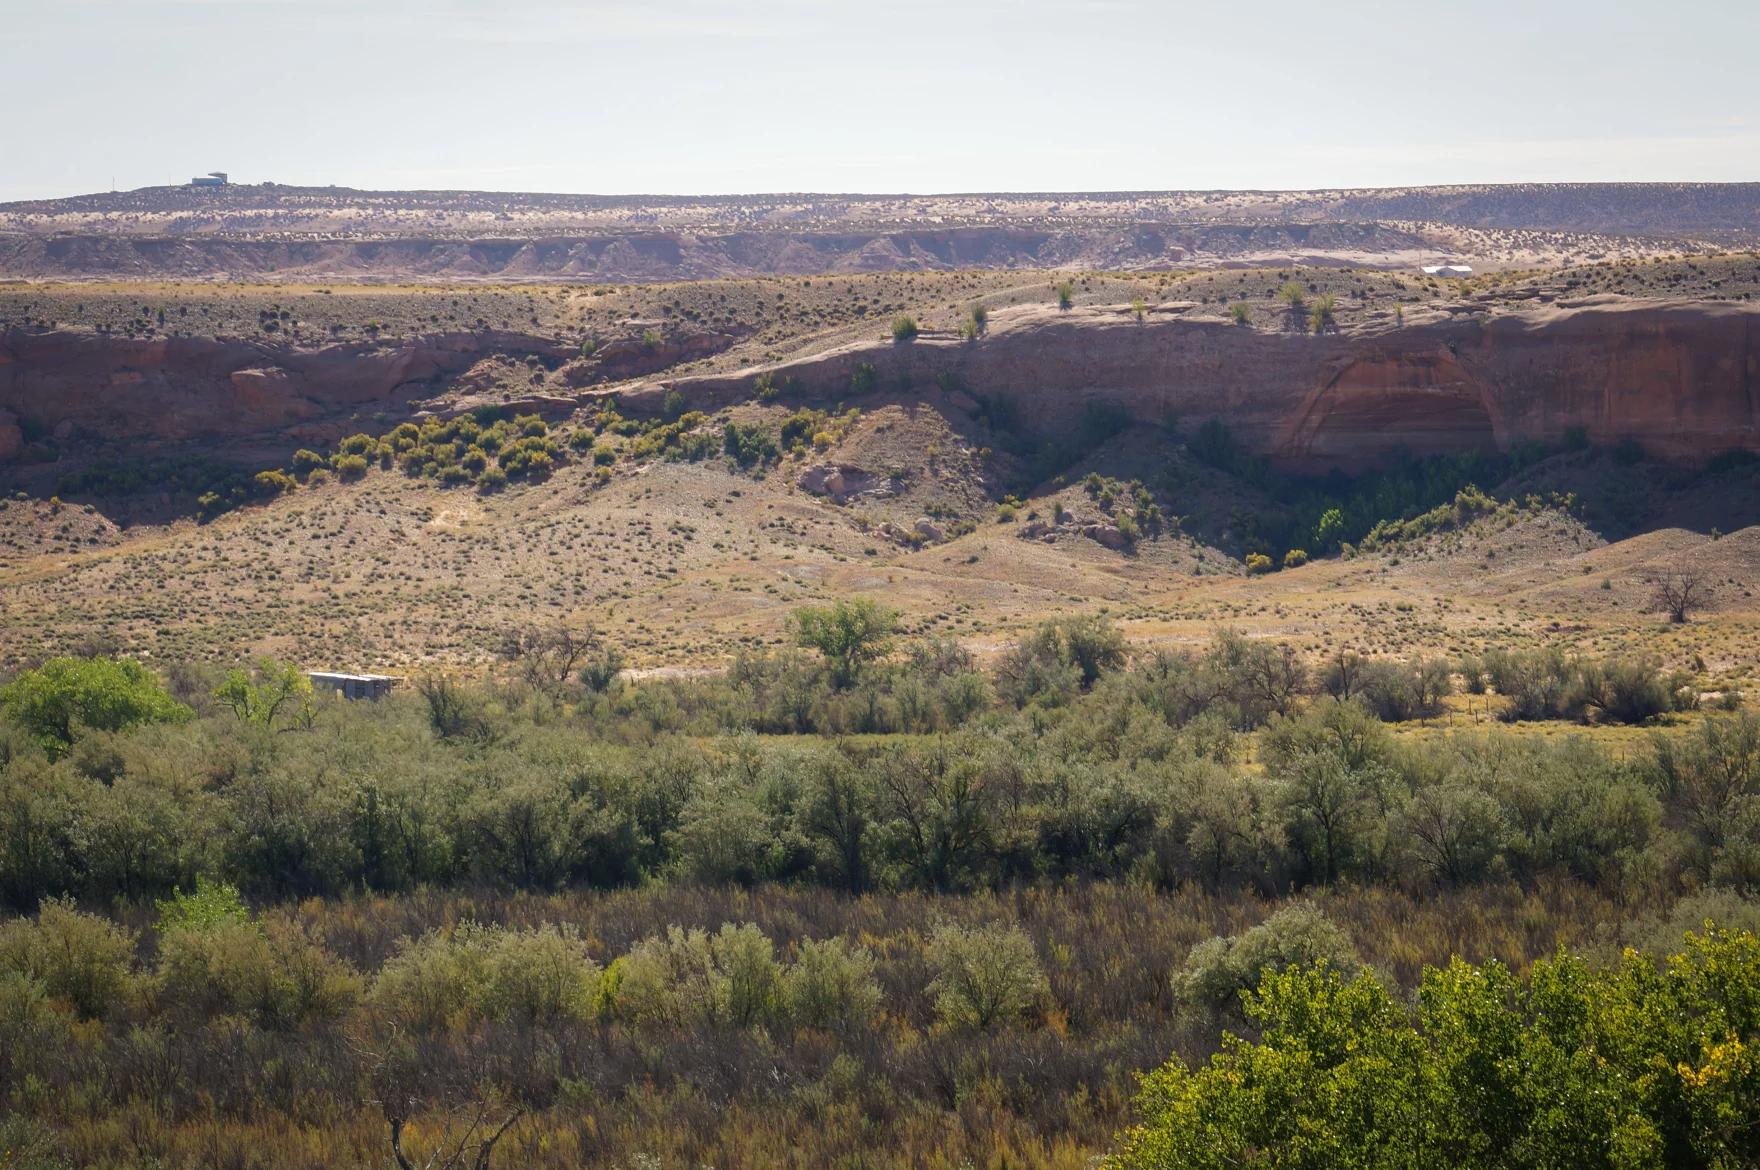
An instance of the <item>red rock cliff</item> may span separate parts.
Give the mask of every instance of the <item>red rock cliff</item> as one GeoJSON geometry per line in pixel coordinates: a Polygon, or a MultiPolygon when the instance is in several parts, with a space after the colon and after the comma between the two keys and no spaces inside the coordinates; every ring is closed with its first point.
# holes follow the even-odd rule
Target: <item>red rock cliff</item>
{"type": "MultiPolygon", "coordinates": [[[[775,368],[779,379],[794,378],[815,398],[847,399],[854,370],[872,363],[880,391],[957,385],[973,396],[1009,396],[1026,424],[1047,433],[1072,423],[1091,404],[1116,405],[1144,422],[1222,420],[1248,448],[1293,469],[1360,468],[1401,449],[1417,454],[1503,449],[1523,440],[1557,441],[1577,427],[1598,444],[1634,439],[1659,456],[1693,460],[1731,449],[1760,449],[1760,307],[1708,302],[1614,301],[1500,313],[1431,311],[1403,325],[1316,336],[1257,330],[1197,317],[1189,306],[1166,306],[1140,322],[1123,310],[1026,308],[993,312],[989,334],[977,342],[927,336],[906,344],[865,343],[775,368]]],[[[754,369],[736,376],[688,378],[653,384],[623,397],[637,408],[673,386],[694,403],[713,405],[749,395],[754,369]]]]}
{"type": "Polygon", "coordinates": [[[54,435],[103,441],[221,439],[311,425],[370,406],[392,410],[430,392],[434,381],[463,371],[487,355],[537,353],[560,360],[575,352],[546,339],[501,332],[442,334],[384,343],[366,342],[307,349],[255,341],[195,337],[139,340],[68,330],[21,329],[0,334],[0,460],[18,453],[17,432],[21,426],[54,435]]]}

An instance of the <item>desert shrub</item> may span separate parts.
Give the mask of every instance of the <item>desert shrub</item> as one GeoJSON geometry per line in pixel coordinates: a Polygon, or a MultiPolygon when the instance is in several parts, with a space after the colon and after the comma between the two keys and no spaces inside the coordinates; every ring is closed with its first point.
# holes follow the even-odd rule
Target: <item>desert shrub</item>
{"type": "Polygon", "coordinates": [[[998,663],[996,686],[999,695],[1020,707],[1037,700],[1055,705],[1069,700],[1078,691],[1089,690],[1104,673],[1124,665],[1127,649],[1123,636],[1106,615],[1082,615],[1077,617],[1048,620],[1012,645],[998,663]]]}
{"type": "Polygon", "coordinates": [[[1697,693],[1690,678],[1663,674],[1655,661],[1639,658],[1615,658],[1599,661],[1585,661],[1577,663],[1576,694],[1582,707],[1608,721],[1627,724],[1646,723],[1665,713],[1690,709],[1697,704],[1697,693]]]}
{"type": "Polygon", "coordinates": [[[279,470],[266,470],[255,474],[252,481],[254,493],[260,497],[273,497],[295,489],[298,485],[297,479],[279,470]]]}
{"type": "Polygon", "coordinates": [[[725,923],[716,934],[670,927],[665,935],[648,937],[612,965],[608,972],[613,1009],[618,1015],[643,1026],[675,1028],[749,1026],[770,1021],[780,1004],[781,977],[771,942],[755,925],[725,923]]]}
{"type": "Polygon", "coordinates": [[[1398,722],[1435,717],[1444,711],[1443,701],[1452,691],[1452,678],[1446,663],[1433,659],[1420,659],[1414,662],[1398,662],[1386,659],[1376,659],[1362,663],[1354,693],[1360,696],[1377,717],[1386,722],[1398,722]]]}
{"type": "Polygon", "coordinates": [[[1678,818],[1691,843],[1685,864],[1700,880],[1713,881],[1750,894],[1760,889],[1760,716],[1746,713],[1710,716],[1684,737],[1655,736],[1648,772],[1652,782],[1678,818]]]}
{"type": "Polygon", "coordinates": [[[489,1019],[531,1027],[566,1021],[591,1021],[600,1013],[602,972],[588,954],[580,932],[570,925],[545,924],[529,929],[495,928],[467,922],[450,932],[433,931],[417,939],[404,939],[373,981],[372,998],[380,1010],[407,1026],[430,1030],[443,1029],[471,1019],[489,1019]]]}
{"type": "Polygon", "coordinates": [[[193,713],[167,693],[157,678],[138,662],[129,659],[63,657],[50,660],[0,688],[0,710],[32,733],[52,756],[66,752],[83,730],[113,731],[151,722],[177,722],[189,719],[193,713]]]}
{"type": "Polygon", "coordinates": [[[570,925],[547,924],[531,930],[499,930],[488,936],[484,966],[481,1009],[492,1018],[529,1025],[541,1025],[563,1020],[589,1021],[598,1015],[601,971],[588,955],[579,931],[570,925]]]}
{"type": "Polygon", "coordinates": [[[1287,569],[1299,567],[1306,564],[1309,559],[1308,553],[1302,549],[1289,549],[1285,554],[1283,560],[1283,567],[1287,569]]]}
{"type": "Polygon", "coordinates": [[[875,959],[866,948],[839,938],[801,941],[795,960],[782,977],[782,992],[790,1019],[798,1026],[829,1030],[857,1030],[869,1025],[879,1008],[882,996],[875,974],[875,959]]]}
{"type": "Polygon", "coordinates": [[[382,965],[370,989],[371,1000],[380,1011],[406,1027],[432,1031],[444,1029],[467,1018],[483,1001],[489,958],[490,932],[467,921],[450,934],[434,930],[418,938],[401,940],[393,954],[382,965]]]}
{"type": "Polygon", "coordinates": [[[1245,566],[1248,574],[1264,574],[1272,571],[1274,564],[1270,556],[1259,553],[1249,553],[1245,559],[1245,566]]]}
{"type": "Polygon", "coordinates": [[[1075,291],[1074,283],[1067,279],[1059,282],[1052,287],[1056,296],[1058,307],[1066,310],[1072,307],[1075,291]]]}
{"type": "Polygon", "coordinates": [[[601,694],[611,690],[624,668],[624,658],[620,649],[610,646],[603,646],[593,653],[578,672],[577,676],[582,685],[595,694],[601,694]]]}
{"type": "Polygon", "coordinates": [[[346,454],[335,457],[332,466],[337,475],[344,481],[358,480],[366,474],[369,468],[369,462],[365,456],[356,454],[346,454]]]}
{"type": "Polygon", "coordinates": [[[1493,651],[1485,657],[1487,674],[1499,694],[1507,697],[1509,701],[1498,717],[1507,721],[1573,718],[1580,714],[1579,693],[1573,685],[1571,664],[1560,651],[1553,650],[1528,652],[1493,651]]]}
{"type": "Polygon", "coordinates": [[[361,981],[347,965],[327,951],[318,937],[295,917],[274,914],[262,920],[244,913],[204,920],[162,921],[156,986],[160,999],[203,1015],[248,1014],[264,1027],[284,1029],[343,1015],[359,994],[361,981]]]}
{"type": "Polygon", "coordinates": [[[738,467],[744,468],[763,467],[776,460],[779,453],[775,437],[762,423],[742,424],[730,421],[723,427],[723,446],[726,453],[738,467]]]}
{"type": "Polygon", "coordinates": [[[915,339],[919,331],[918,325],[914,317],[906,315],[899,315],[892,320],[891,327],[891,335],[894,342],[900,343],[910,341],[915,339]]]}
{"type": "Polygon", "coordinates": [[[1040,1007],[1050,991],[1031,938],[1017,926],[1002,923],[973,928],[947,922],[936,928],[928,941],[927,956],[934,975],[931,988],[938,1020],[947,1027],[986,1030],[1018,1020],[1040,1007]]]}
{"type": "Polygon", "coordinates": [[[97,1018],[107,1014],[128,997],[133,981],[134,939],[128,931],[107,919],[78,911],[69,900],[44,900],[34,919],[17,919],[0,925],[0,972],[10,972],[36,983],[50,999],[66,1001],[82,1018],[97,1018]]]}
{"type": "Polygon", "coordinates": [[[1266,976],[1293,968],[1324,964],[1348,974],[1362,966],[1348,934],[1310,903],[1299,903],[1279,910],[1263,922],[1238,935],[1213,937],[1195,946],[1173,977],[1175,994],[1181,1001],[1215,1013],[1238,1009],[1242,993],[1256,990],[1266,976]]]}
{"type": "Polygon", "coordinates": [[[1653,660],[1638,658],[1589,659],[1568,657],[1556,649],[1524,652],[1493,651],[1484,658],[1485,675],[1509,701],[1498,717],[1506,721],[1560,719],[1644,723],[1666,712],[1690,709],[1697,704],[1697,693],[1689,676],[1664,675],[1653,660]]]}

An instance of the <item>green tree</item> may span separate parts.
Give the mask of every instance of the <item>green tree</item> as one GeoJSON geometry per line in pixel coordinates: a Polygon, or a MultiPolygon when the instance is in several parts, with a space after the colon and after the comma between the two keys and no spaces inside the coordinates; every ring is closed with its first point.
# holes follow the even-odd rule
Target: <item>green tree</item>
{"type": "Polygon", "coordinates": [[[829,665],[834,686],[842,690],[851,685],[865,664],[884,655],[890,648],[897,628],[898,612],[866,598],[838,600],[830,607],[804,607],[793,612],[789,620],[798,646],[820,651],[829,665]]]}
{"type": "Polygon", "coordinates": [[[113,731],[145,723],[187,721],[194,713],[173,698],[141,663],[128,659],[66,657],[53,659],[0,688],[0,707],[38,739],[51,756],[61,756],[73,743],[83,729],[113,731]]]}
{"type": "Polygon", "coordinates": [[[308,676],[294,665],[281,663],[271,657],[258,661],[251,673],[238,668],[230,671],[216,689],[214,698],[245,723],[271,730],[280,722],[309,728],[315,716],[312,685],[308,676]]]}
{"type": "Polygon", "coordinates": [[[937,927],[928,944],[928,958],[935,975],[930,989],[935,998],[937,1015],[945,1025],[986,1030],[1019,1018],[1039,1005],[1050,991],[1032,941],[1018,926],[997,924],[974,929],[950,923],[937,927]]]}

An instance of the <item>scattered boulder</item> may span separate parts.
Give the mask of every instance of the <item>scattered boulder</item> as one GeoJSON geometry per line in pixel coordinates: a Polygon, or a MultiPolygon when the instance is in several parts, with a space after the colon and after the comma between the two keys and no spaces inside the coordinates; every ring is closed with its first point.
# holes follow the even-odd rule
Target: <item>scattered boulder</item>
{"type": "Polygon", "coordinates": [[[889,496],[895,493],[897,485],[893,478],[850,464],[820,464],[804,469],[796,481],[798,487],[813,494],[827,496],[837,503],[842,504],[859,497],[874,498],[889,496]]]}
{"type": "Polygon", "coordinates": [[[1116,525],[1109,523],[1091,523],[1082,526],[1081,531],[1083,535],[1108,548],[1115,549],[1123,549],[1129,546],[1130,541],[1116,525]]]}
{"type": "Polygon", "coordinates": [[[929,518],[924,517],[916,520],[914,526],[914,531],[927,541],[934,543],[942,542],[945,538],[944,531],[929,518]]]}

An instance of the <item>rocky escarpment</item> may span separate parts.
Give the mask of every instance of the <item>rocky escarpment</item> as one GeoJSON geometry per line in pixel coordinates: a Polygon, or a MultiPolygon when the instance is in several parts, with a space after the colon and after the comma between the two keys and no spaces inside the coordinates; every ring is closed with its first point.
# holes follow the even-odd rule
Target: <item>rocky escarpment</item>
{"type": "MultiPolygon", "coordinates": [[[[1597,444],[1634,440],[1658,456],[1692,461],[1727,450],[1760,450],[1760,306],[1609,299],[1506,311],[1463,305],[1322,335],[1246,328],[1206,316],[1193,305],[1158,306],[1141,320],[1121,309],[1020,308],[993,313],[988,334],[976,341],[925,335],[912,342],[860,344],[773,368],[774,380],[809,398],[848,399],[853,380],[891,396],[934,388],[976,408],[982,398],[1006,399],[1023,426],[1048,436],[1070,428],[1093,406],[1122,409],[1141,423],[1223,421],[1247,450],[1299,471],[1354,470],[1401,452],[1427,454],[1506,449],[1524,440],[1562,441],[1576,431],[1597,444]]],[[[750,395],[757,369],[730,376],[684,378],[645,386],[621,399],[629,408],[651,407],[668,388],[696,407],[730,403],[750,395]]]]}
{"type": "Polygon", "coordinates": [[[305,349],[290,345],[238,339],[187,337],[132,339],[74,330],[16,329],[0,335],[0,460],[19,455],[25,433],[75,441],[118,442],[217,440],[269,432],[324,435],[327,421],[365,411],[394,411],[432,393],[439,382],[495,354],[533,355],[559,363],[577,352],[551,339],[501,332],[447,333],[390,342],[364,342],[305,349]]]}
{"type": "Polygon", "coordinates": [[[986,335],[976,341],[926,334],[911,342],[855,344],[792,362],[730,374],[618,382],[734,343],[724,333],[670,338],[661,345],[608,345],[589,360],[559,341],[516,333],[472,332],[307,349],[259,341],[183,337],[139,340],[69,330],[19,329],[0,335],[0,461],[19,456],[27,435],[114,444],[277,435],[286,440],[329,439],[366,417],[395,418],[425,408],[448,385],[473,390],[478,363],[524,371],[527,358],[547,370],[541,382],[502,400],[565,411],[602,393],[616,393],[624,410],[658,412],[671,389],[691,407],[711,409],[748,400],[765,370],[790,398],[823,403],[941,396],[956,410],[1013,418],[1022,429],[1048,436],[1069,432],[1096,406],[1119,411],[1144,424],[1224,422],[1245,449],[1291,469],[1356,471],[1403,451],[1418,455],[1505,449],[1527,440],[1559,442],[1577,432],[1596,444],[1634,440],[1655,455],[1692,461],[1730,450],[1760,451],[1760,308],[1732,302],[1632,301],[1612,298],[1504,311],[1467,304],[1374,318],[1347,331],[1315,335],[1235,326],[1191,304],[1156,305],[1140,320],[1126,309],[1028,306],[996,311],[986,335]]]}

